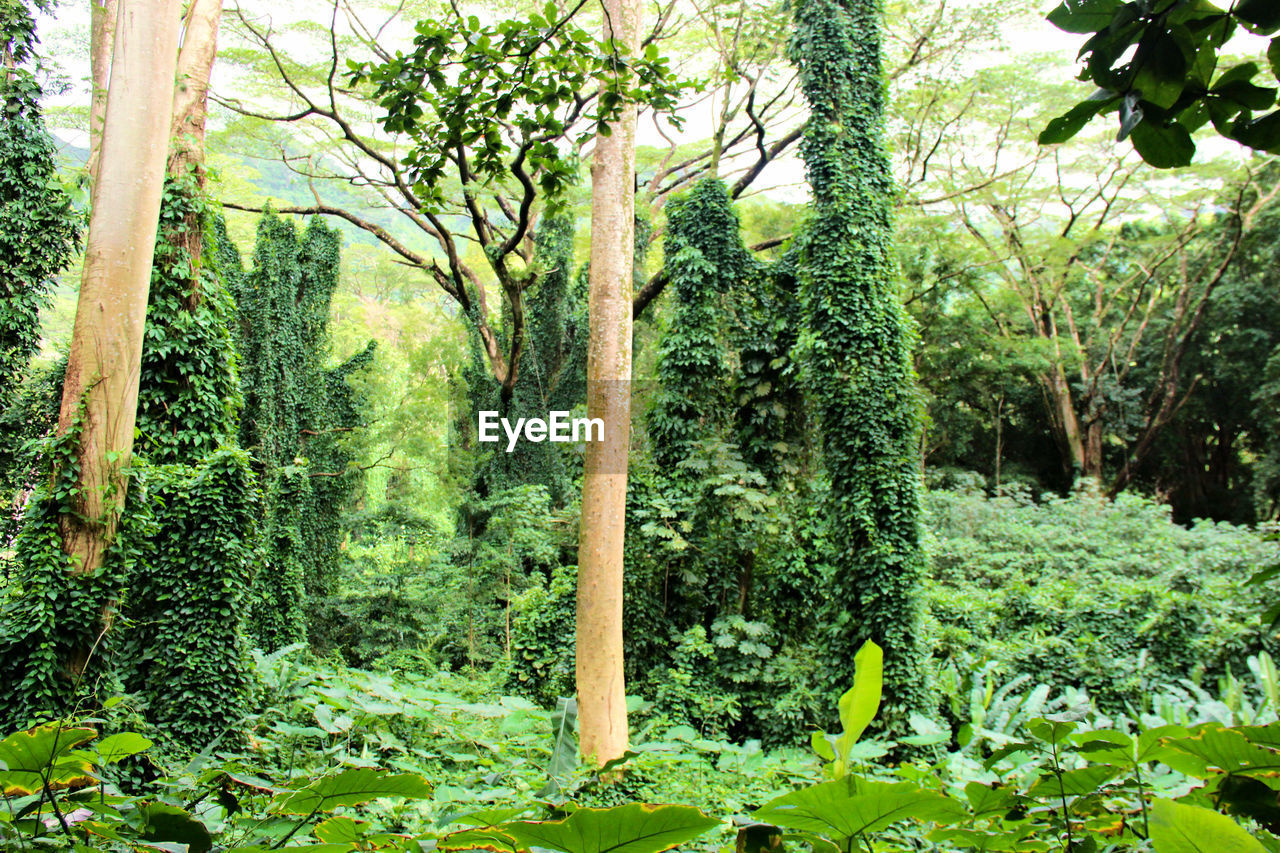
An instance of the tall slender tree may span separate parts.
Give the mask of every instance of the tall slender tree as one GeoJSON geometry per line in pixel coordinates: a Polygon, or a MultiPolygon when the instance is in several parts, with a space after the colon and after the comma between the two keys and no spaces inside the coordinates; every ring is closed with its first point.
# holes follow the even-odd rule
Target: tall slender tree
{"type": "Polygon", "coordinates": [[[63,546],[79,572],[91,573],[101,565],[104,551],[113,538],[127,487],[123,471],[132,451],[144,321],[169,138],[180,13],[179,0],[132,0],[119,14],[113,48],[112,68],[80,290],[59,417],[59,433],[81,423],[77,504],[62,516],[63,546]]]}
{"type": "MultiPolygon", "coordinates": [[[[623,554],[630,426],[630,403],[636,106],[625,102],[615,120],[599,128],[591,167],[592,187],[587,394],[588,417],[603,419],[603,441],[588,443],[584,463],[579,553],[576,642],[576,674],[581,754],[599,766],[624,754],[628,741],[623,662],[623,554]]],[[[612,40],[617,54],[636,55],[640,14],[638,0],[604,0],[606,38],[612,40]]]]}

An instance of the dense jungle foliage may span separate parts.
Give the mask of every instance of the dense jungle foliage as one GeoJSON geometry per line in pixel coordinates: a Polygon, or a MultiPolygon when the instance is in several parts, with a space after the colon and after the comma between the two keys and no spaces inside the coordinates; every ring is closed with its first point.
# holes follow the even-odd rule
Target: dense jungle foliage
{"type": "Polygon", "coordinates": [[[89,203],[88,17],[45,0],[0,0],[0,632],[0,850],[263,851],[275,849],[602,853],[984,851],[1280,851],[1280,172],[1274,142],[1280,23],[1266,2],[1069,3],[1047,12],[1028,4],[816,0],[661,4],[637,57],[597,39],[603,6],[337,2],[326,11],[251,3],[223,10],[205,164],[166,178],[156,231],[125,504],[98,568],[84,572],[65,541],[81,493],[89,410],[63,398],[89,203]],[[591,143],[624,103],[639,104],[632,348],[623,620],[629,749],[602,768],[579,756],[576,643],[583,444],[480,439],[479,412],[516,420],[588,413],[591,143]],[[1103,94],[1080,104],[1070,62],[1087,38],[1083,73],[1103,94]],[[1122,141],[1086,126],[1116,112],[1122,141]]]}

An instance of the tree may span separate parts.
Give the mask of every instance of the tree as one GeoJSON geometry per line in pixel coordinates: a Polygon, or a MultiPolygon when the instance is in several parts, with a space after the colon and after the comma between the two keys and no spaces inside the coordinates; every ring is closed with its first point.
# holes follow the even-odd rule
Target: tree
{"type": "Polygon", "coordinates": [[[305,639],[307,598],[327,594],[334,579],[342,512],[361,476],[342,437],[360,425],[358,401],[346,383],[347,376],[368,366],[374,356],[372,343],[337,367],[327,370],[329,306],[338,281],[340,236],[315,216],[300,236],[293,221],[268,213],[260,219],[252,269],[241,272],[236,258],[229,259],[226,272],[238,311],[233,333],[241,361],[244,407],[239,424],[241,445],[252,452],[264,497],[264,563],[255,584],[251,629],[259,644],[272,649],[305,639]]]}
{"type": "MultiPolygon", "coordinates": [[[[612,80],[605,50],[576,21],[586,1],[561,10],[551,4],[526,18],[487,24],[452,7],[441,17],[418,20],[412,49],[393,55],[374,36],[387,26],[369,28],[346,0],[334,0],[325,69],[313,69],[290,59],[269,27],[240,11],[235,20],[250,42],[261,51],[253,70],[279,77],[289,91],[291,113],[270,112],[225,99],[224,103],[254,122],[271,121],[267,134],[288,133],[286,140],[269,140],[285,164],[308,182],[316,204],[275,206],[276,211],[337,216],[372,235],[405,262],[434,281],[457,305],[477,333],[504,405],[511,400],[527,342],[525,293],[538,283],[532,268],[534,226],[546,200],[555,200],[576,178],[578,161],[599,123],[613,118],[624,102],[639,100],[666,111],[679,91],[654,45],[628,59],[634,73],[634,87],[622,92],[612,80]],[[396,215],[389,224],[352,206],[324,202],[322,194],[341,181],[365,188],[396,215]],[[324,158],[297,151],[290,139],[302,128],[320,135],[333,152],[324,158]],[[364,134],[364,113],[377,107],[383,135],[364,134]],[[339,42],[366,62],[348,58],[347,70],[339,75],[339,42]],[[350,24],[351,33],[341,32],[340,12],[350,24]],[[408,140],[407,156],[396,148],[408,140]],[[455,80],[448,71],[463,68],[455,80]]],[[[227,204],[231,207],[258,210],[261,206],[227,204]]]]}
{"type": "Polygon", "coordinates": [[[1085,64],[1079,79],[1092,81],[1099,89],[1049,124],[1040,135],[1041,144],[1061,143],[1073,137],[1097,115],[1118,114],[1117,142],[1129,138],[1146,163],[1162,169],[1189,165],[1196,149],[1191,133],[1210,123],[1218,134],[1260,151],[1280,154],[1280,109],[1267,112],[1276,102],[1277,89],[1267,83],[1280,79],[1280,39],[1271,39],[1266,52],[1272,79],[1255,82],[1261,70],[1257,62],[1244,62],[1218,72],[1225,46],[1239,30],[1265,36],[1280,30],[1280,7],[1272,0],[1238,0],[1224,9],[1204,0],[1167,0],[1123,3],[1119,0],[1070,0],[1053,9],[1048,20],[1067,32],[1090,35],[1079,53],[1085,64]]]}
{"type": "MultiPolygon", "coordinates": [[[[636,106],[628,102],[616,113],[616,119],[599,127],[592,163],[592,230],[589,289],[589,330],[587,368],[587,416],[604,420],[602,440],[588,443],[584,463],[579,547],[576,631],[576,675],[581,755],[598,766],[623,756],[628,740],[623,651],[623,566],[630,424],[632,323],[631,291],[634,236],[634,174],[636,106]]],[[[605,0],[605,37],[616,59],[634,54],[639,42],[640,9],[637,0],[605,0]]],[[[619,80],[626,81],[629,71],[614,68],[619,80]]]]}
{"type": "Polygon", "coordinates": [[[143,0],[119,21],[114,42],[111,77],[81,283],[59,418],[60,434],[82,422],[77,454],[80,486],[75,503],[62,519],[63,545],[78,573],[91,574],[101,566],[105,550],[114,537],[127,486],[123,472],[132,450],[144,322],[172,112],[173,81],[177,60],[179,8],[178,0],[143,0]]]}
{"type": "Polygon", "coordinates": [[[910,357],[915,335],[896,294],[890,216],[894,192],[882,133],[884,94],[880,47],[880,4],[873,0],[806,0],[795,7],[796,29],[791,51],[811,113],[800,148],[813,194],[813,217],[803,236],[797,267],[804,321],[801,343],[806,391],[820,422],[823,461],[830,478],[829,519],[832,540],[839,549],[826,591],[826,634],[821,655],[835,691],[847,683],[849,665],[862,642],[871,639],[886,650],[884,721],[891,732],[906,731],[908,715],[931,710],[921,629],[920,584],[925,563],[920,543],[920,404],[910,357]]]}
{"type": "MultiPolygon", "coordinates": [[[[17,411],[23,377],[40,340],[40,311],[47,303],[55,276],[66,267],[79,243],[82,222],[67,192],[58,181],[55,163],[56,150],[40,110],[41,87],[29,66],[34,64],[36,39],[32,15],[22,3],[0,6],[0,158],[0,413],[5,423],[0,453],[0,488],[4,489],[8,520],[17,516],[9,500],[29,476],[20,457],[24,438],[30,437],[28,418],[17,411]]],[[[6,541],[12,533],[7,522],[0,522],[6,541]]],[[[40,1],[35,8],[48,12],[49,4],[40,1]]]]}

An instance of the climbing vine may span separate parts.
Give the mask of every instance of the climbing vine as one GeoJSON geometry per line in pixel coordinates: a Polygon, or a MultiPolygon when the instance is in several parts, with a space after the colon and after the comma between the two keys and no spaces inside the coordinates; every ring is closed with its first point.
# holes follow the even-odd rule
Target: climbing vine
{"type": "Polygon", "coordinates": [[[39,454],[53,469],[49,480],[38,485],[28,499],[22,524],[14,543],[15,574],[0,605],[0,682],[7,686],[0,694],[0,723],[13,729],[61,717],[78,704],[91,703],[112,693],[117,682],[113,665],[117,632],[108,630],[118,616],[120,591],[147,556],[142,546],[155,530],[145,501],[138,501],[138,489],[130,489],[130,500],[99,568],[91,572],[78,572],[63,548],[59,518],[79,487],[77,453],[84,426],[84,411],[82,407],[63,434],[46,438],[39,454]]]}
{"type": "Polygon", "coordinates": [[[139,384],[136,451],[154,463],[181,462],[192,463],[235,436],[237,414],[242,403],[229,324],[235,309],[219,268],[216,216],[206,196],[196,188],[192,174],[167,180],[162,200],[158,235],[151,278],[139,384]],[[210,232],[205,239],[190,240],[187,232],[193,229],[210,232]],[[199,257],[191,257],[191,245],[203,246],[199,257]]]}
{"type": "Polygon", "coordinates": [[[802,240],[798,272],[805,325],[799,345],[804,363],[805,388],[820,423],[823,460],[829,477],[834,569],[827,585],[822,660],[833,692],[847,683],[854,654],[865,640],[873,640],[885,649],[885,720],[891,731],[903,731],[910,712],[928,713],[930,692],[925,679],[919,588],[924,566],[919,527],[921,410],[911,360],[914,332],[897,299],[890,249],[893,188],[883,137],[884,87],[881,66],[880,4],[875,0],[801,0],[795,7],[796,32],[790,48],[811,113],[800,148],[813,194],[813,215],[802,240]]]}
{"type": "Polygon", "coordinates": [[[220,448],[202,457],[198,465],[168,464],[143,467],[132,500],[133,511],[149,519],[151,536],[136,546],[145,558],[132,574],[121,613],[128,623],[117,645],[124,688],[145,698],[148,720],[182,743],[202,746],[228,734],[247,709],[251,674],[244,631],[247,605],[258,560],[258,489],[247,452],[237,448],[220,448]]]}
{"type": "Polygon", "coordinates": [[[726,343],[729,325],[725,320],[728,295],[749,289],[743,285],[758,274],[757,263],[741,242],[738,219],[723,183],[709,178],[696,185],[687,195],[672,201],[667,208],[667,234],[664,246],[665,265],[674,299],[669,329],[660,342],[657,369],[660,386],[648,423],[656,463],[668,469],[689,456],[698,437],[715,431],[728,418],[729,394],[726,343]]]}
{"type": "MultiPolygon", "coordinates": [[[[0,518],[0,542],[9,543],[16,532],[17,506],[13,496],[29,485],[34,459],[26,451],[28,440],[47,432],[50,425],[40,402],[50,383],[29,381],[27,366],[40,345],[39,313],[47,302],[55,277],[66,267],[79,245],[83,221],[58,177],[55,165],[56,147],[46,129],[39,105],[42,90],[35,74],[37,40],[31,9],[19,0],[0,2],[0,132],[0,493],[4,498],[0,518]]],[[[34,0],[34,9],[45,12],[51,7],[47,0],[34,0]]]]}
{"type": "Polygon", "coordinates": [[[373,343],[334,369],[325,369],[330,301],[338,282],[340,236],[315,217],[300,237],[293,223],[269,212],[260,219],[251,270],[228,269],[228,280],[238,308],[233,334],[240,357],[244,407],[240,423],[240,442],[253,456],[264,494],[264,564],[254,587],[252,625],[256,640],[271,650],[305,638],[307,597],[325,594],[337,573],[341,515],[362,481],[347,434],[360,426],[360,401],[345,380],[373,362],[373,343]]]}

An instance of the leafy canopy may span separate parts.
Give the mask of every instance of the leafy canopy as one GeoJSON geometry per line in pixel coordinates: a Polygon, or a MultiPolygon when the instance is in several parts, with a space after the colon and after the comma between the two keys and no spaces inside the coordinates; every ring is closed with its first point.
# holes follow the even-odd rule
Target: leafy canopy
{"type": "Polygon", "coordinates": [[[1280,5],[1270,0],[1240,0],[1223,9],[1205,0],[1064,0],[1047,18],[1066,32],[1090,35],[1079,54],[1085,65],[1078,79],[1092,81],[1099,89],[1065,114],[1051,121],[1040,135],[1040,144],[1061,143],[1073,137],[1096,115],[1118,114],[1117,142],[1128,138],[1148,164],[1162,169],[1188,165],[1196,150],[1191,134],[1209,122],[1220,135],[1262,152],[1280,153],[1280,111],[1274,110],[1280,73],[1280,38],[1271,38],[1267,52],[1269,74],[1252,61],[1219,69],[1223,48],[1240,29],[1264,37],[1280,30],[1280,5]]]}

